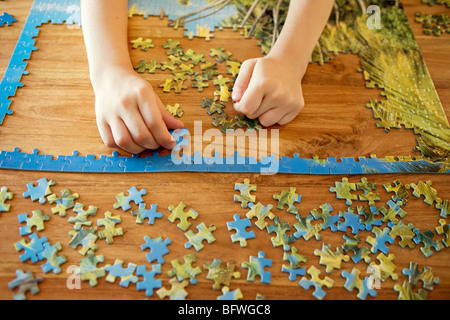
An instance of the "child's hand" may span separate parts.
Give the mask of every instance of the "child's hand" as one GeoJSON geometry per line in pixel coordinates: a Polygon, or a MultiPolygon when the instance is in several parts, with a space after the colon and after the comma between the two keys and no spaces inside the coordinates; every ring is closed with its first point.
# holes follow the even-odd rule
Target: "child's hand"
{"type": "Polygon", "coordinates": [[[271,57],[270,55],[265,57],[247,60],[242,65],[234,86],[232,96],[235,103],[235,110],[251,119],[258,118],[261,124],[266,127],[278,124],[283,125],[288,123],[294,119],[304,106],[304,99],[301,84],[303,73],[294,68],[288,63],[277,57],[271,57]]]}
{"type": "Polygon", "coordinates": [[[119,148],[136,155],[146,149],[155,149],[161,146],[171,150],[177,144],[167,129],[174,129],[183,128],[183,123],[170,115],[149,83],[133,71],[125,68],[111,68],[93,83],[96,98],[95,107],[98,128],[103,141],[109,148],[119,148]]]}

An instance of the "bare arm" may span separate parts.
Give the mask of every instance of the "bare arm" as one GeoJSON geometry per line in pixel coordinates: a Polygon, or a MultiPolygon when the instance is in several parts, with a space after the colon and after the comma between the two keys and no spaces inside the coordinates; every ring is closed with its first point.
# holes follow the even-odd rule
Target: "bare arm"
{"type": "Polygon", "coordinates": [[[293,120],[304,107],[304,102],[301,82],[306,71],[311,55],[329,17],[334,0],[291,0],[287,18],[279,38],[267,56],[263,58],[246,60],[243,64],[233,90],[233,100],[236,101],[235,109],[253,119],[257,117],[264,126],[270,126],[278,123],[283,125],[293,120]]]}
{"type": "Polygon", "coordinates": [[[139,153],[146,149],[155,149],[161,146],[171,149],[176,143],[167,129],[183,128],[182,122],[174,118],[169,114],[149,83],[136,73],[133,69],[128,48],[127,30],[128,26],[127,11],[127,0],[81,0],[81,7],[83,34],[89,62],[90,76],[92,84],[96,97],[95,108],[98,128],[103,141],[108,147],[123,149],[131,153],[139,153]]]}

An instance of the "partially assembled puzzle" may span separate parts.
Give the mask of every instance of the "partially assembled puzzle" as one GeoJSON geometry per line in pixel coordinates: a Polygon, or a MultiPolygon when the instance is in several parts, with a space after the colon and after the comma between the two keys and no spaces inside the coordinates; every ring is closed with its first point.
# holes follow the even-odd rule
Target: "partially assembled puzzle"
{"type": "MultiPolygon", "coordinates": [[[[77,202],[83,197],[67,188],[55,192],[60,187],[56,181],[43,178],[28,184],[22,196],[36,203],[36,210],[18,216],[19,233],[24,238],[14,244],[19,260],[27,263],[16,271],[17,277],[8,283],[15,299],[25,299],[39,292],[39,283],[45,280],[47,273],[59,273],[67,260],[64,254],[68,250],[78,250],[80,255],[79,266],[71,270],[73,275],[95,287],[103,277],[107,282],[144,292],[146,297],[158,297],[162,299],[186,299],[199,281],[211,282],[211,295],[204,299],[216,298],[220,300],[254,299],[256,297],[244,297],[240,287],[244,281],[261,283],[259,298],[278,299],[269,293],[273,275],[282,276],[305,290],[311,290],[313,297],[323,300],[333,287],[338,276],[345,279],[344,288],[360,299],[377,296],[377,289],[398,291],[398,300],[425,299],[441,280],[431,267],[412,262],[401,267],[395,260],[395,256],[390,249],[395,246],[397,250],[419,250],[427,258],[434,255],[448,256],[449,240],[449,228],[447,221],[450,211],[449,201],[439,197],[431,182],[404,183],[398,179],[381,187],[364,177],[359,180],[345,177],[328,190],[347,204],[347,210],[336,212],[329,203],[319,205],[308,213],[301,208],[301,197],[294,186],[273,195],[273,203],[261,203],[257,196],[257,185],[248,179],[234,183],[236,193],[230,195],[230,206],[236,205],[236,212],[225,224],[215,225],[198,221],[202,214],[182,201],[165,209],[148,202],[147,190],[133,186],[115,196],[117,201],[110,204],[116,211],[100,213],[97,207],[77,202]],[[95,252],[102,246],[114,245],[116,237],[128,237],[121,225],[124,215],[136,216],[136,224],[142,224],[148,219],[147,233],[136,247],[142,250],[148,264],[138,265],[130,261],[122,261],[119,249],[114,257],[105,257],[95,252]],[[429,206],[427,214],[434,214],[440,221],[434,229],[423,230],[418,228],[407,214],[409,203],[423,200],[429,206]],[[41,233],[52,216],[44,213],[50,210],[68,222],[69,236],[66,244],[54,243],[41,233]],[[205,247],[218,245],[215,234],[220,228],[229,232],[229,244],[220,244],[233,247],[227,256],[236,257],[225,262],[221,257],[202,254],[205,247]],[[186,243],[172,243],[171,239],[160,235],[162,230],[158,226],[162,218],[172,223],[172,233],[185,233],[186,243]],[[242,261],[237,260],[236,254],[254,240],[258,242],[258,251],[242,261]],[[273,267],[274,256],[267,249],[271,244],[283,252],[281,271],[273,267]],[[37,276],[26,270],[28,263],[40,263],[43,274],[37,276]],[[182,255],[170,261],[166,257],[174,246],[182,247],[182,255]],[[341,241],[328,242],[327,229],[342,235],[341,241]],[[381,203],[379,195],[382,190],[392,196],[385,204],[381,203]],[[307,240],[317,243],[312,253],[304,244],[307,240]],[[162,276],[162,265],[168,265],[167,279],[162,276]],[[296,222],[291,225],[286,218],[293,216],[296,222]],[[356,263],[364,260],[363,269],[356,263]],[[318,258],[311,261],[311,254],[318,258]],[[115,261],[111,265],[104,261],[115,261]]],[[[4,215],[9,213],[16,197],[5,187],[1,187],[0,203],[4,215]]],[[[126,245],[131,250],[132,242],[126,245]]]]}
{"type": "MultiPolygon", "coordinates": [[[[249,155],[236,153],[232,163],[225,157],[208,157],[200,166],[195,160],[196,154],[187,155],[187,160],[181,165],[175,165],[172,158],[155,152],[149,156],[91,155],[81,155],[75,150],[72,155],[54,155],[40,154],[38,150],[21,151],[19,146],[13,150],[0,150],[0,169],[75,172],[155,172],[180,171],[257,173],[264,169],[270,170],[267,164],[277,160],[279,173],[294,174],[347,174],[400,173],[449,173],[450,126],[427,69],[399,1],[336,0],[330,19],[311,57],[311,63],[325,64],[337,55],[351,51],[360,57],[362,75],[368,88],[378,88],[382,90],[381,99],[367,101],[367,107],[373,110],[376,125],[388,132],[395,128],[410,128],[417,134],[417,145],[414,150],[421,152],[420,156],[393,155],[379,158],[375,155],[354,155],[354,157],[302,158],[297,152],[279,157],[275,155],[255,159],[249,155]],[[381,28],[368,28],[373,18],[379,18],[383,23],[381,28]],[[373,15],[373,6],[380,8],[379,17],[373,15]]],[[[129,18],[154,16],[167,17],[169,26],[175,28],[183,28],[186,41],[195,37],[204,38],[206,42],[213,37],[216,29],[231,28],[245,38],[256,37],[265,55],[275,42],[286,16],[289,1],[255,1],[252,5],[247,1],[217,0],[213,1],[197,0],[187,1],[137,0],[129,2],[129,18]]],[[[224,131],[240,129],[249,130],[261,130],[261,126],[257,121],[238,116],[229,118],[224,103],[230,100],[233,83],[239,73],[240,63],[226,47],[210,47],[210,56],[203,56],[185,44],[169,39],[163,46],[167,53],[167,61],[142,60],[135,67],[137,73],[153,73],[169,69],[173,74],[160,84],[163,92],[176,94],[184,90],[195,90],[202,96],[203,89],[214,85],[216,89],[213,97],[204,97],[200,106],[211,116],[212,125],[224,131]],[[217,64],[226,65],[226,74],[218,74],[217,64]],[[185,82],[188,77],[191,84],[190,89],[185,82]]],[[[41,27],[44,23],[75,25],[81,25],[79,0],[35,0],[0,85],[0,125],[8,117],[13,116],[12,102],[24,76],[30,76],[27,66],[36,48],[36,41],[41,27]]],[[[155,46],[150,38],[137,37],[130,42],[132,50],[151,51],[155,46]]],[[[180,103],[166,106],[174,116],[182,117],[184,112],[180,103]]],[[[14,20],[11,14],[4,13],[0,18],[0,25],[10,25],[14,20]]],[[[441,16],[436,31],[441,32],[448,22],[447,17],[441,16]]],[[[183,136],[190,132],[177,132],[178,143],[184,144],[183,136]]],[[[448,3],[437,1],[422,1],[430,5],[448,3]]],[[[418,15],[418,21],[428,22],[428,17],[418,15]]]]}

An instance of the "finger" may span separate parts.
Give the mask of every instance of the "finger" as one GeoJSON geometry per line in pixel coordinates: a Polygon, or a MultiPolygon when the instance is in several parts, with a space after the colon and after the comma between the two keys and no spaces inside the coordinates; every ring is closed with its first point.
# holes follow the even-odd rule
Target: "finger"
{"type": "Polygon", "coordinates": [[[261,87],[258,83],[259,80],[252,78],[247,89],[244,94],[240,102],[234,104],[234,107],[237,112],[242,113],[252,119],[251,115],[255,114],[261,105],[264,97],[264,93],[261,87]]]}
{"type": "Polygon", "coordinates": [[[234,85],[232,93],[232,99],[237,102],[241,100],[244,93],[248,87],[251,78],[253,73],[253,70],[256,64],[257,60],[258,59],[249,59],[251,60],[247,60],[241,65],[239,73],[234,85]]]}
{"type": "Polygon", "coordinates": [[[146,149],[136,144],[132,138],[127,128],[121,119],[115,119],[113,122],[112,120],[110,124],[112,135],[113,133],[114,140],[118,147],[130,153],[134,154],[138,154],[146,149]]]}
{"type": "Polygon", "coordinates": [[[284,125],[292,121],[296,118],[297,114],[298,113],[292,112],[291,112],[282,117],[277,123],[280,125],[284,125]]]}
{"type": "Polygon", "coordinates": [[[124,123],[130,134],[134,142],[141,147],[145,149],[156,149],[160,147],[160,146],[156,141],[143,119],[139,112],[131,112],[124,115],[123,118],[124,123]]]}
{"type": "Polygon", "coordinates": [[[275,102],[271,99],[266,96],[265,95],[259,106],[253,113],[247,115],[248,118],[253,119],[259,118],[261,115],[267,112],[272,109],[276,109],[276,106],[277,108],[279,104],[275,104],[275,102]]]}
{"type": "Polygon", "coordinates": [[[165,108],[155,93],[150,95],[146,95],[139,103],[139,109],[143,119],[146,125],[157,143],[167,149],[172,149],[177,143],[169,132],[164,120],[163,116],[163,112],[165,108]]]}
{"type": "Polygon", "coordinates": [[[259,117],[259,121],[263,126],[268,127],[269,127],[276,124],[285,115],[280,112],[281,110],[278,108],[273,108],[275,109],[271,109],[263,114],[259,117]]]}
{"type": "Polygon", "coordinates": [[[110,148],[118,148],[118,146],[115,142],[110,128],[108,124],[103,122],[97,122],[97,126],[102,140],[105,145],[110,148]]]}

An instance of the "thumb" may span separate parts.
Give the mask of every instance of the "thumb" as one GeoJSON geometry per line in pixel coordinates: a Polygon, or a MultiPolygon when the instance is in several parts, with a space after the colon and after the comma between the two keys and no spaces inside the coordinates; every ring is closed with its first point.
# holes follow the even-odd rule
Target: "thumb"
{"type": "Polygon", "coordinates": [[[244,62],[241,66],[238,77],[237,78],[234,85],[232,93],[232,99],[237,102],[241,100],[244,93],[248,87],[249,83],[251,79],[254,68],[257,62],[257,59],[251,59],[244,61],[244,62]]]}

